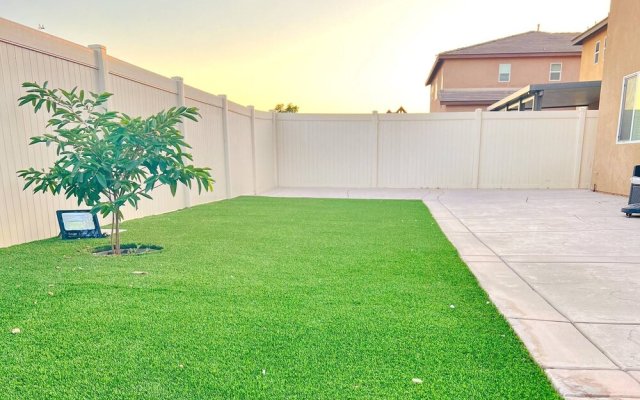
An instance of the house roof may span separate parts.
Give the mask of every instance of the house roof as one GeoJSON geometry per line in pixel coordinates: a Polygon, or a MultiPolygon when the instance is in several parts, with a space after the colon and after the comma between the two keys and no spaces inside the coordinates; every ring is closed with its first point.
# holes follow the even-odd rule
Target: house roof
{"type": "Polygon", "coordinates": [[[441,103],[473,103],[471,104],[483,103],[490,104],[506,97],[513,93],[518,89],[455,89],[441,90],[439,93],[439,98],[441,103]]]}
{"type": "Polygon", "coordinates": [[[583,45],[584,41],[608,27],[608,16],[585,31],[576,36],[572,40],[573,45],[583,45]]]}
{"type": "Polygon", "coordinates": [[[550,54],[572,56],[579,56],[581,52],[581,47],[573,45],[572,40],[579,33],[555,33],[535,31],[527,32],[490,41],[466,47],[455,49],[438,54],[432,68],[426,83],[428,86],[432,82],[444,59],[469,58],[484,58],[510,56],[526,57],[539,56],[545,56],[550,54]]]}

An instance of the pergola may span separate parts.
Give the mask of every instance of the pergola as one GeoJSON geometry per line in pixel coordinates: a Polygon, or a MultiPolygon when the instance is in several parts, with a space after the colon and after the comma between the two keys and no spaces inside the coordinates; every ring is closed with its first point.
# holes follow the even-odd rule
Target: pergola
{"type": "Polygon", "coordinates": [[[588,107],[591,109],[597,109],[599,104],[601,81],[585,81],[583,82],[553,83],[549,84],[531,84],[519,90],[488,107],[487,110],[492,111],[538,111],[548,109],[567,109],[579,107],[588,107]]]}

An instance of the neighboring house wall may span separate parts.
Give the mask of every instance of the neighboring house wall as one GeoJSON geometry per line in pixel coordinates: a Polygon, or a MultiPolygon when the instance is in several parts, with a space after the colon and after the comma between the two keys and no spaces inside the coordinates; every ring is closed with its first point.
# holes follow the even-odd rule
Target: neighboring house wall
{"type": "Polygon", "coordinates": [[[511,89],[516,90],[533,83],[566,82],[573,82],[578,80],[580,73],[580,53],[573,56],[562,55],[558,56],[528,57],[511,57],[448,59],[444,60],[431,86],[430,112],[435,112],[472,110],[476,108],[485,108],[498,99],[478,104],[452,105],[442,105],[439,94],[440,90],[457,89],[511,89]],[[510,82],[499,82],[499,64],[511,64],[510,82]],[[562,63],[561,79],[557,81],[550,81],[550,67],[552,63],[562,63]]]}
{"type": "Polygon", "coordinates": [[[444,84],[444,70],[445,66],[444,63],[437,73],[435,78],[430,86],[430,112],[443,112],[446,110],[446,106],[442,105],[440,101],[439,92],[442,88],[444,84]]]}
{"type": "Polygon", "coordinates": [[[488,106],[487,105],[483,103],[484,104],[466,104],[462,105],[454,104],[441,105],[441,111],[452,112],[461,112],[474,111],[478,109],[484,109],[488,106]]]}
{"type": "Polygon", "coordinates": [[[562,63],[561,82],[577,81],[580,69],[580,54],[572,57],[513,57],[482,59],[453,59],[444,61],[447,77],[445,89],[468,88],[508,88],[519,89],[533,83],[549,83],[550,63],[562,63]],[[510,82],[498,82],[498,69],[500,64],[511,64],[510,82]]]}
{"type": "Polygon", "coordinates": [[[600,116],[595,156],[593,181],[599,191],[626,195],[629,189],[629,178],[632,173],[633,166],[640,163],[640,143],[616,144],[622,92],[623,78],[628,75],[640,71],[640,53],[637,49],[637,42],[640,35],[640,0],[612,0],[608,26],[608,35],[606,57],[607,61],[604,70],[600,106],[600,116]]]}
{"type": "Polygon", "coordinates": [[[586,39],[582,44],[582,55],[581,60],[579,81],[587,81],[602,80],[603,74],[606,51],[605,50],[605,45],[608,34],[606,29],[603,30],[586,39]],[[595,53],[596,43],[600,43],[600,47],[598,61],[597,63],[594,62],[595,58],[594,55],[595,53]]]}

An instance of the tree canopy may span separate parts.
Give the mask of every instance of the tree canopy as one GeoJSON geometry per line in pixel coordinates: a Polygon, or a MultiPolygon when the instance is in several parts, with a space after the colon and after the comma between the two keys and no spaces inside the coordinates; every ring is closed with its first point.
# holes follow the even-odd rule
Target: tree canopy
{"type": "Polygon", "coordinates": [[[36,83],[25,82],[22,86],[27,89],[27,94],[19,99],[19,105],[31,104],[36,113],[44,106],[51,115],[46,127],[53,127],[53,132],[32,137],[30,144],[56,145],[57,159],[50,168],[38,170],[31,168],[18,171],[19,176],[26,180],[24,190],[32,186],[33,192],[65,193],[66,198],[75,197],[79,206],[83,203],[92,208],[92,212],[99,212],[103,217],[112,216],[112,246],[114,254],[120,254],[119,224],[123,217],[121,208],[127,204],[137,208],[141,198],[153,199],[150,194],[158,186],[169,185],[172,195],[176,193],[178,182],[190,188],[194,180],[200,190],[212,190],[214,181],[209,172],[210,168],[200,168],[186,162],[194,159],[185,150],[190,148],[180,131],[176,127],[184,118],[197,121],[199,114],[196,108],[174,107],[146,118],[129,116],[120,112],[106,110],[105,105],[112,93],[86,93],[82,90],[47,89],[47,81],[41,86],[36,83]]]}
{"type": "Polygon", "coordinates": [[[280,103],[275,106],[274,111],[281,113],[297,113],[299,110],[299,106],[296,105],[292,103],[288,103],[286,106],[282,103],[280,103]]]}

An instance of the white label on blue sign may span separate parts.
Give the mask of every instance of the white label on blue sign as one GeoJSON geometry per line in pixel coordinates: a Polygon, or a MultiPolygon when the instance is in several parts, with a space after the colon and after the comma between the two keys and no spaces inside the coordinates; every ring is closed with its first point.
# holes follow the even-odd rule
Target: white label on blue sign
{"type": "Polygon", "coordinates": [[[62,219],[65,230],[69,231],[88,230],[95,230],[95,225],[93,221],[93,215],[88,212],[74,212],[72,213],[62,213],[62,219]]]}

